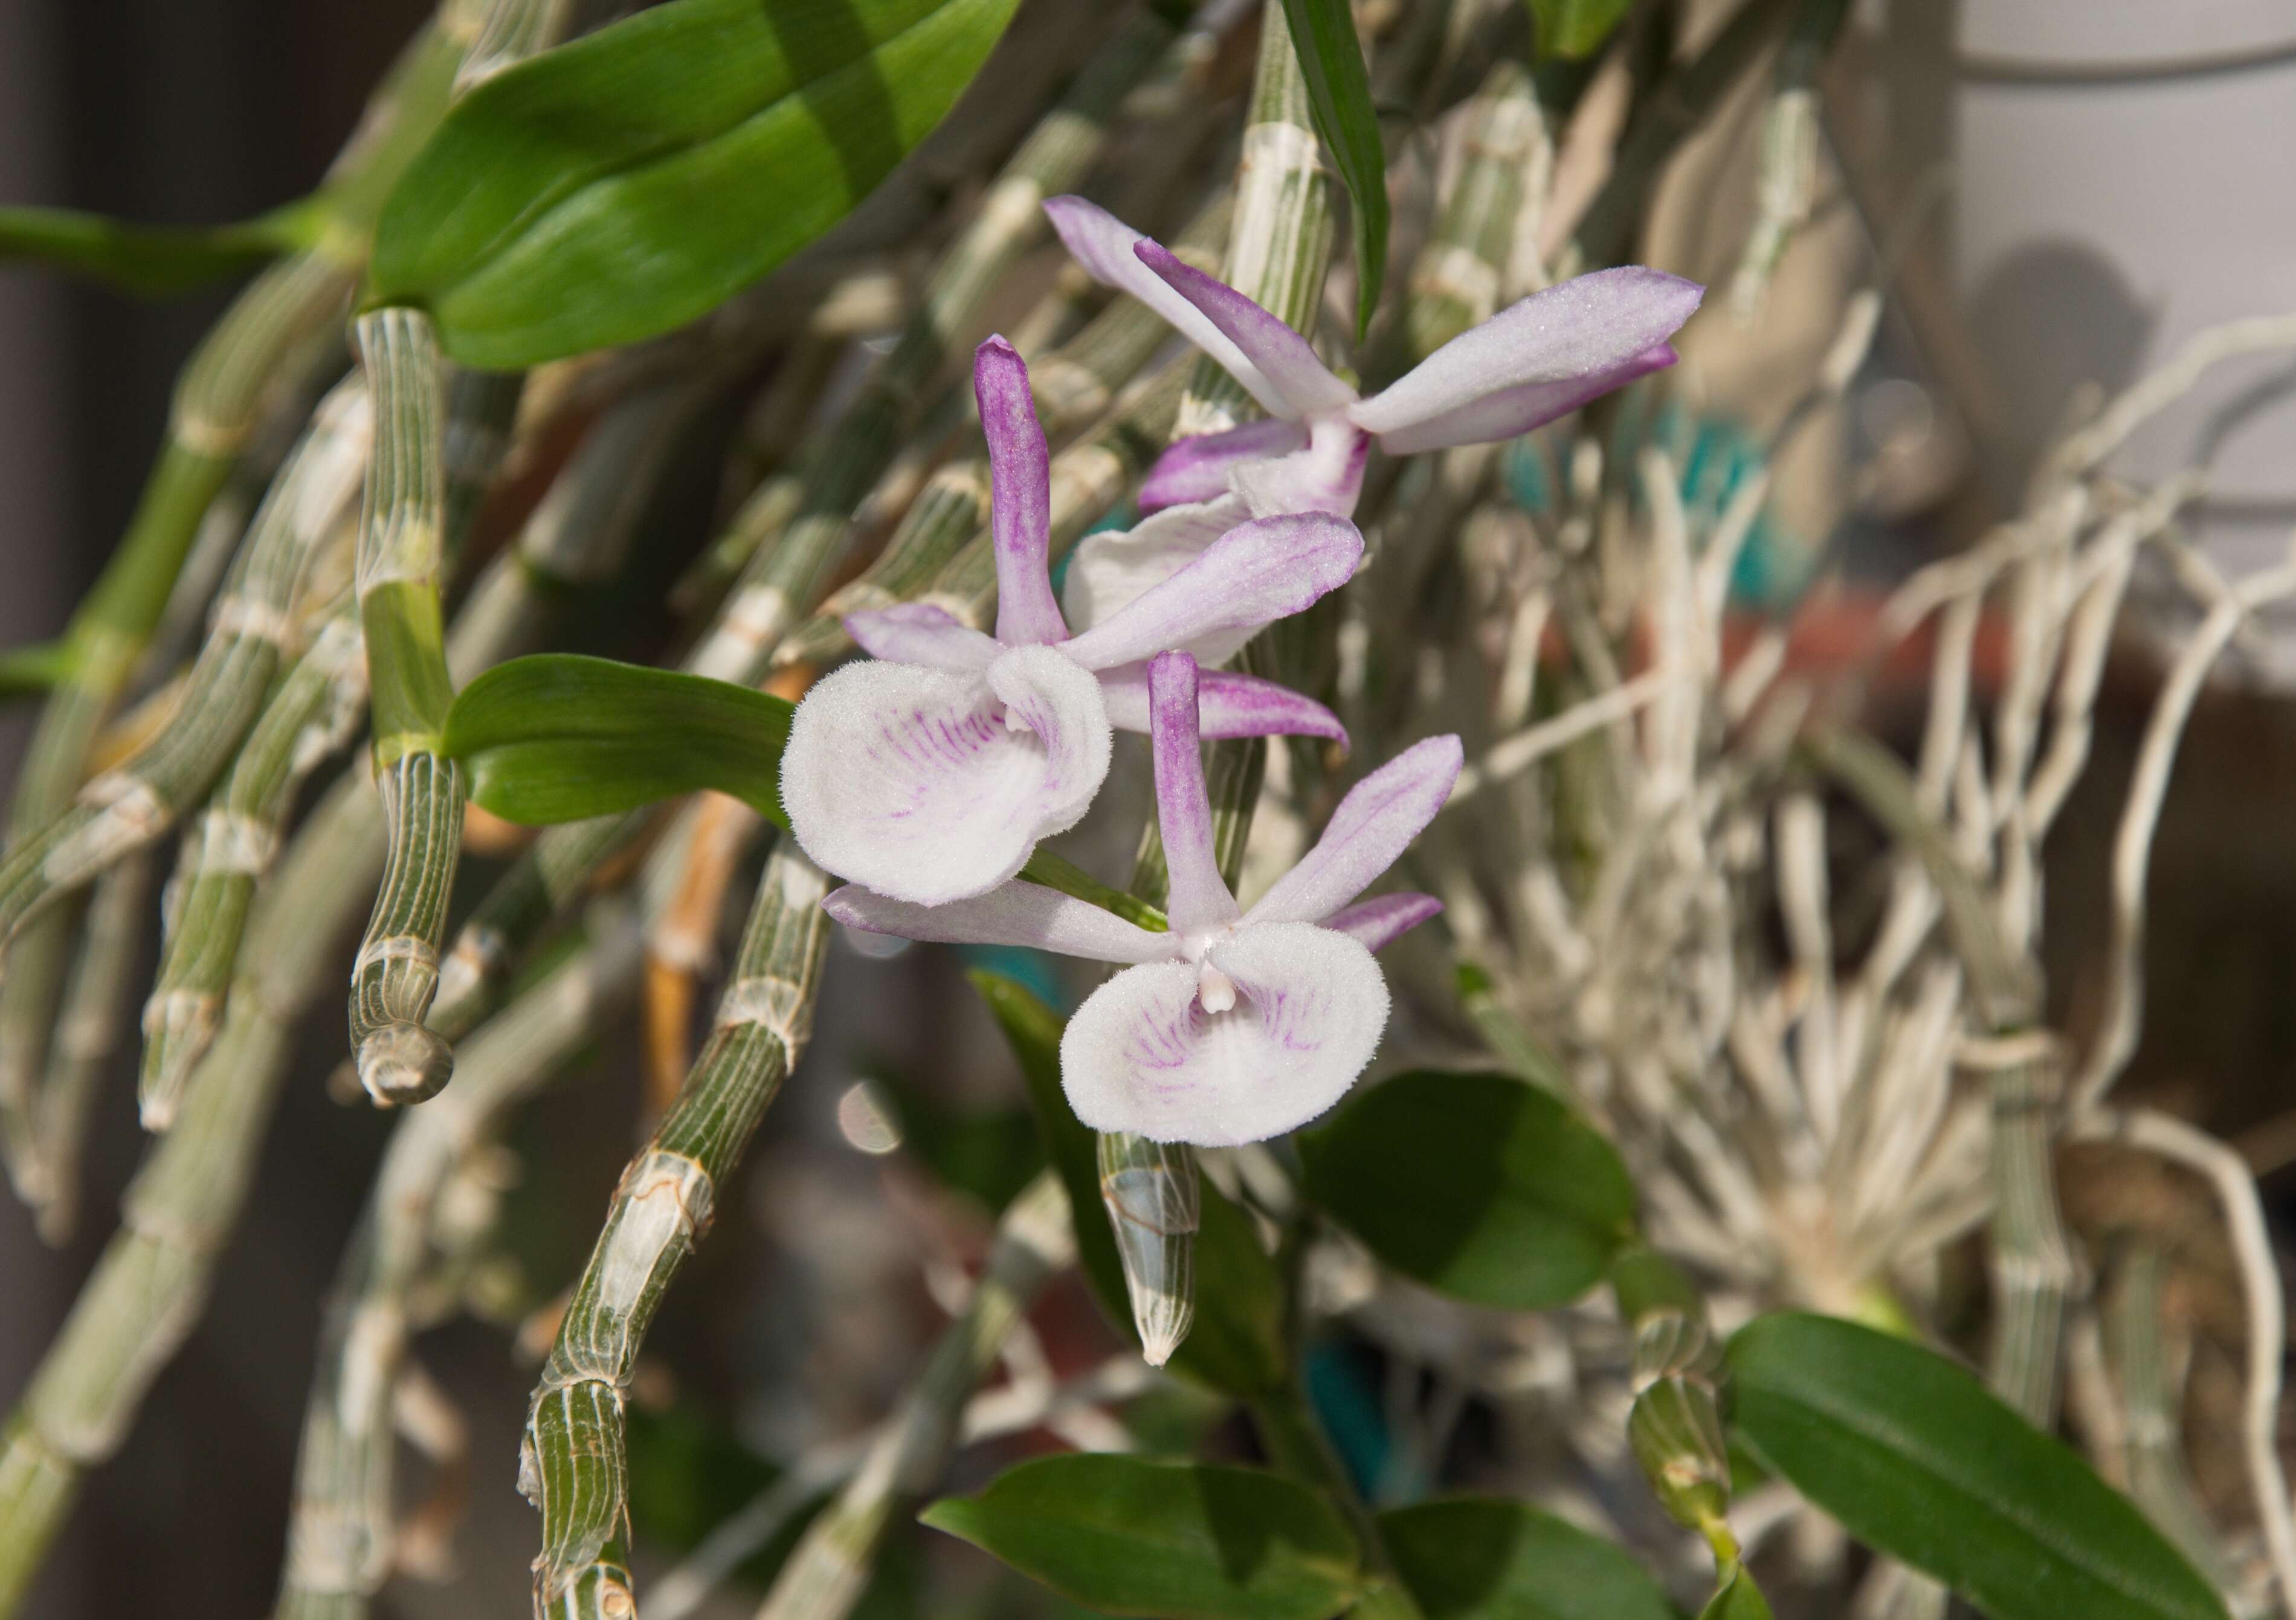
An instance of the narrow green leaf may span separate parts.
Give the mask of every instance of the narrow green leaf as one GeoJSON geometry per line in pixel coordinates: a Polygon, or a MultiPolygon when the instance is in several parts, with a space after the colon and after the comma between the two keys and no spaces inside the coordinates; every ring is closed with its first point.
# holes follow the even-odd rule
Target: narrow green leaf
{"type": "Polygon", "coordinates": [[[765,274],[843,217],[948,110],[1000,36],[1016,0],[673,0],[508,70],[459,102],[383,208],[369,290],[373,301],[417,303],[432,312],[448,355],[467,364],[508,369],[652,336],[704,312],[765,274]]]}
{"type": "Polygon", "coordinates": [[[12,649],[0,654],[0,699],[41,694],[70,674],[75,660],[71,644],[61,639],[12,649]]]}
{"type": "Polygon", "coordinates": [[[288,244],[284,232],[264,220],[211,227],[169,227],[138,225],[79,210],[34,207],[0,208],[0,264],[26,263],[56,268],[107,282],[144,298],[162,298],[192,290],[234,274],[281,251],[288,244]]]}
{"type": "Polygon", "coordinates": [[[1513,1310],[1567,1304],[1602,1279],[1613,1256],[1633,1237],[1636,1210],[1635,1189],[1611,1143],[1553,1097],[1511,1076],[1494,1073],[1416,1071],[1357,1094],[1330,1122],[1299,1137],[1309,1196],[1362,1240],[1383,1263],[1426,1284],[1474,1303],[1513,1310]]]}
{"type": "MultiPolygon", "coordinates": [[[[1282,1318],[1284,1291],[1272,1259],[1261,1249],[1250,1218],[1208,1183],[1201,1188],[1201,1223],[1195,1253],[1196,1313],[1194,1326],[1169,1362],[1169,1370],[1224,1393],[1245,1399],[1282,1383],[1290,1358],[1282,1318]]],[[[1100,1191],[1094,1133],[1074,1116],[1061,1085],[1059,1048],[1065,1020],[1017,981],[985,969],[969,975],[1014,1050],[1047,1150],[1070,1197],[1082,1266],[1110,1320],[1129,1336],[1133,1320],[1119,1258],[1100,1191]]]]}
{"type": "Polygon", "coordinates": [[[1357,1550],[1342,1520],[1322,1499],[1298,1484],[1269,1473],[1205,1465],[1152,1462],[1120,1454],[1076,1454],[1043,1459],[1007,1470],[976,1497],[942,1499],[920,1515],[924,1523],[966,1540],[1073,1600],[1111,1615],[1166,1616],[1173,1620],[1324,1620],[1345,1608],[1357,1591],[1357,1550]]]}
{"type": "Polygon", "coordinates": [[[1775,1620],[1764,1595],[1742,1567],[1734,1567],[1707,1603],[1702,1607],[1698,1620],[1775,1620]]]}
{"type": "Polygon", "coordinates": [[[793,709],[788,702],[730,683],[568,653],[516,659],[479,676],[455,699],[446,726],[442,752],[463,762],[470,773],[472,800],[504,820],[541,826],[614,814],[710,788],[740,798],[772,821],[785,825],[779,802],[778,769],[793,709]]]}
{"type": "Polygon", "coordinates": [[[1352,230],[1358,279],[1357,339],[1366,331],[1382,290],[1390,220],[1384,150],[1349,0],[1283,0],[1319,135],[1331,151],[1351,200],[1352,230]]]}
{"type": "Polygon", "coordinates": [[[1676,1620],[1676,1612],[1659,1583],[1625,1550],[1521,1501],[1492,1498],[1456,1498],[1423,1503],[1379,1515],[1379,1529],[1398,1571],[1428,1620],[1676,1620]]]}
{"type": "Polygon", "coordinates": [[[1632,0],[1529,0],[1534,20],[1535,46],[1540,57],[1580,60],[1594,54],[1604,43],[1631,7],[1632,0]]]}
{"type": "Polygon", "coordinates": [[[1964,1370],[1918,1345],[1838,1319],[1780,1313],[1755,1320],[1729,1344],[1736,1426],[1756,1457],[1867,1543],[1948,1583],[1995,1620],[2225,1620],[2218,1596],[2127,1499],[2103,1484],[2078,1454],[2032,1428],[1964,1370]]]}

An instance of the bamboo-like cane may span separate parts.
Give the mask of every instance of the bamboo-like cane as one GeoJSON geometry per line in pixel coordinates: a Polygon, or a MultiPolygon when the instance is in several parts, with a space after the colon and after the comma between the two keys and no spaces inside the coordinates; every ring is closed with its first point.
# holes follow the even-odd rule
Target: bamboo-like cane
{"type": "Polygon", "coordinates": [[[786,843],[768,859],[711,1038],[652,1141],[626,1170],[590,1259],[577,1282],[533,1398],[521,1456],[519,1486],[542,1514],[543,1548],[534,1565],[537,1616],[630,1620],[636,1609],[627,1571],[627,1477],[623,1402],[640,1345],[658,1305],[712,1216],[715,1196],[808,1040],[828,928],[824,878],[786,843]]]}
{"type": "Polygon", "coordinates": [[[778,1574],[756,1620],[844,1620],[866,1586],[878,1547],[898,1510],[932,1485],[945,1469],[959,1438],[965,1405],[1047,1280],[1074,1261],[1075,1241],[1065,1193],[1055,1172],[1043,1172],[1017,1194],[999,1218],[983,1268],[962,1311],[943,1332],[894,1416],[874,1436],[857,1472],[808,1528],[778,1574]]]}
{"type": "Polygon", "coordinates": [[[363,1216],[337,1279],[305,1420],[276,1620],[359,1620],[393,1567],[398,1528],[394,1510],[391,1401],[411,1330],[409,1297],[430,1247],[434,1209],[455,1168],[499,1130],[502,1118],[561,1071],[582,1046],[628,1007],[636,986],[641,940],[636,920],[624,906],[596,918],[589,941],[519,997],[461,1051],[456,1085],[430,1106],[411,1111],[394,1130],[363,1216]]]}
{"type": "Polygon", "coordinates": [[[1821,138],[1817,77],[1849,9],[1848,0],[1802,0],[1778,56],[1761,134],[1757,185],[1757,217],[1731,282],[1729,299],[1733,310],[1742,321],[1758,315],[1770,282],[1794,234],[1808,219],[1816,185],[1821,138]]]}

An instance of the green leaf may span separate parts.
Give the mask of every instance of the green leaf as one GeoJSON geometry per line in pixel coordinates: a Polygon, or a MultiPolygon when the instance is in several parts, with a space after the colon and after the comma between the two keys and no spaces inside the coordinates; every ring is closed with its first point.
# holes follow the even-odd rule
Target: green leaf
{"type": "Polygon", "coordinates": [[[465,364],[507,369],[654,336],[714,307],[835,225],[939,122],[985,61],[1016,0],[673,0],[502,72],[458,102],[385,204],[372,266],[371,299],[423,306],[437,318],[446,352],[465,364]]]}
{"type": "Polygon", "coordinates": [[[2028,1424],[1962,1368],[1915,1344],[1838,1319],[1781,1313],[1757,1319],[1729,1345],[1736,1426],[1757,1457],[1864,1542],[1948,1583],[1995,1620],[2224,1620],[2226,1611],[2215,1592],[2127,1499],[2103,1484],[2079,1455],[2028,1424]]]}
{"type": "Polygon", "coordinates": [[[1625,1550],[1522,1502],[1496,1498],[1456,1498],[1431,1501],[1381,1514],[1378,1522],[1387,1550],[1427,1620],[1676,1620],[1676,1613],[1660,1583],[1625,1550]]]}
{"type": "Polygon", "coordinates": [[[142,225],[79,210],[32,207],[0,208],[0,264],[23,262],[53,267],[104,282],[145,298],[161,298],[191,290],[245,269],[291,245],[285,230],[266,220],[204,228],[142,225]]]}
{"type": "Polygon", "coordinates": [[[1594,54],[1604,43],[1631,7],[1632,0],[1529,0],[1534,20],[1536,49],[1541,57],[1580,60],[1594,54]]]}
{"type": "Polygon", "coordinates": [[[1324,1125],[1299,1138],[1309,1196],[1359,1237],[1383,1263],[1428,1285],[1474,1303],[1510,1309],[1547,1308],[1574,1300],[1602,1278],[1613,1256],[1634,1236],[1636,1190],[1607,1140],[1551,1096],[1509,1076],[1483,1072],[1416,1071],[1361,1092],[1324,1125]]]}
{"type": "Polygon", "coordinates": [[[1177,1620],[1324,1620],[1345,1608],[1357,1591],[1357,1553],[1352,1537],[1334,1510],[1308,1489],[1273,1474],[1208,1465],[1152,1462],[1122,1454],[1075,1454],[1042,1459],[1006,1471],[975,1497],[942,1499],[920,1515],[924,1523],[964,1539],[1075,1601],[1112,1615],[1168,1616],[1177,1620]]]}
{"type": "Polygon", "coordinates": [[[471,774],[471,799],[503,819],[529,825],[547,825],[619,813],[708,788],[739,798],[775,822],[786,826],[778,795],[778,769],[793,709],[788,702],[729,683],[581,655],[544,654],[514,659],[479,676],[455,699],[445,729],[443,753],[462,762],[471,774]]]}
{"type": "MultiPolygon", "coordinates": [[[[1194,1326],[1172,1359],[1169,1370],[1213,1388],[1244,1399],[1280,1385],[1289,1362],[1282,1315],[1284,1290],[1273,1262],[1260,1248],[1249,1218],[1208,1183],[1200,1188],[1201,1222],[1195,1253],[1196,1312],[1194,1326]]],[[[1065,1020],[1019,982],[994,971],[976,969],[969,976],[1015,1051],[1046,1149],[1069,1195],[1082,1266],[1107,1316],[1129,1336],[1134,1330],[1120,1262],[1101,1196],[1094,1133],[1076,1118],[1061,1085],[1058,1051],[1065,1020]]]]}
{"type": "Polygon", "coordinates": [[[1366,331],[1382,290],[1390,219],[1384,150],[1349,0],[1283,0],[1291,33],[1308,93],[1318,133],[1332,156],[1351,199],[1352,228],[1358,280],[1357,339],[1366,331]]]}
{"type": "Polygon", "coordinates": [[[71,673],[77,659],[70,642],[61,639],[12,649],[0,654],[0,698],[37,695],[46,691],[71,673]]]}
{"type": "Polygon", "coordinates": [[[1701,1609],[1698,1620],[1775,1620],[1774,1614],[1758,1586],[1742,1567],[1733,1567],[1726,1579],[1701,1609]]]}

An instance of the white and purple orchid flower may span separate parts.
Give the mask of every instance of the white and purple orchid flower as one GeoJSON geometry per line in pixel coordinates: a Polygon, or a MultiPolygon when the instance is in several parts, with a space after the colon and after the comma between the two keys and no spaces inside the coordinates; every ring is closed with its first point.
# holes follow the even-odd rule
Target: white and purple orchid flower
{"type": "MultiPolygon", "coordinates": [[[[849,616],[844,624],[871,658],[821,680],[797,709],[781,767],[783,803],[800,846],[824,869],[900,901],[930,906],[983,895],[1018,873],[1039,840],[1074,825],[1088,808],[1109,768],[1112,728],[1149,729],[1146,659],[1168,649],[1208,640],[1239,645],[1265,625],[1301,610],[1349,578],[1362,556],[1363,537],[1345,518],[1308,514],[1234,523],[1160,582],[1084,633],[1071,636],[1048,578],[1049,461],[1022,360],[1001,337],[976,351],[975,386],[992,469],[992,536],[999,593],[995,634],[979,633],[938,608],[912,604],[849,616]]],[[[1211,737],[1306,734],[1345,741],[1344,729],[1326,708],[1279,685],[1240,674],[1218,673],[1203,685],[1203,732],[1211,737]]]]}
{"type": "MultiPolygon", "coordinates": [[[[1704,289],[1682,278],[1638,266],[1595,271],[1532,294],[1439,348],[1407,374],[1368,399],[1323,364],[1305,338],[1250,298],[1188,264],[1081,198],[1062,195],[1043,205],[1064,243],[1087,273],[1144,302],[1238,380],[1270,417],[1175,445],[1154,465],[1139,495],[1144,521],[1128,533],[1093,536],[1078,550],[1062,597],[1071,623],[1093,625],[1171,573],[1242,518],[1316,511],[1352,516],[1373,439],[1393,455],[1513,438],[1677,359],[1669,340],[1697,307],[1704,289]]],[[[1194,649],[1213,662],[1220,656],[1217,643],[1194,649]]]]}
{"type": "Polygon", "coordinates": [[[974,899],[928,908],[847,886],[823,902],[837,920],[859,929],[928,941],[1026,945],[1128,966],[1093,994],[1070,1019],[1062,1043],[1062,1084],[1078,1119],[1094,1129],[1210,1146],[1234,1145],[1282,1134],[1324,1113],[1345,1093],[1374,1056],[1390,1007],[1389,989],[1371,953],[1442,909],[1431,896],[1395,893],[1357,903],[1442,807],[1462,767],[1461,741],[1454,735],[1423,740],[1357,784],[1341,802],[1317,845],[1248,911],[1241,911],[1218,871],[1200,748],[1201,675],[1190,654],[1168,651],[1152,661],[1148,676],[1158,813],[1169,877],[1167,933],[1150,932],[1089,903],[1027,881],[1010,882],[974,899]]]}

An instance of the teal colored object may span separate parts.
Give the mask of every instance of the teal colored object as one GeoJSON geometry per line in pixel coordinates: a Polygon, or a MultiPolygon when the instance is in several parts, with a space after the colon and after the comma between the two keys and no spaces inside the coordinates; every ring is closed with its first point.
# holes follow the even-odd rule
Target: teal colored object
{"type": "Polygon", "coordinates": [[[1382,1490],[1393,1461],[1393,1444],[1387,1429],[1382,1403],[1359,1349],[1346,1340],[1325,1338],[1309,1344],[1302,1360],[1305,1394],[1359,1494],[1367,1500],[1390,1500],[1382,1490]]]}
{"type": "MultiPolygon", "coordinates": [[[[1106,532],[1128,530],[1139,522],[1139,514],[1134,503],[1128,499],[1120,502],[1086,532],[1086,537],[1106,532]]],[[[1070,563],[1076,553],[1073,547],[1054,563],[1049,576],[1056,601],[1064,589],[1065,580],[1070,563]]]]}
{"type": "Polygon", "coordinates": [[[978,968],[999,974],[1024,986],[1049,1007],[1064,1013],[1073,1010],[1073,1001],[1047,953],[1029,947],[969,945],[954,947],[968,968],[978,968]]]}

